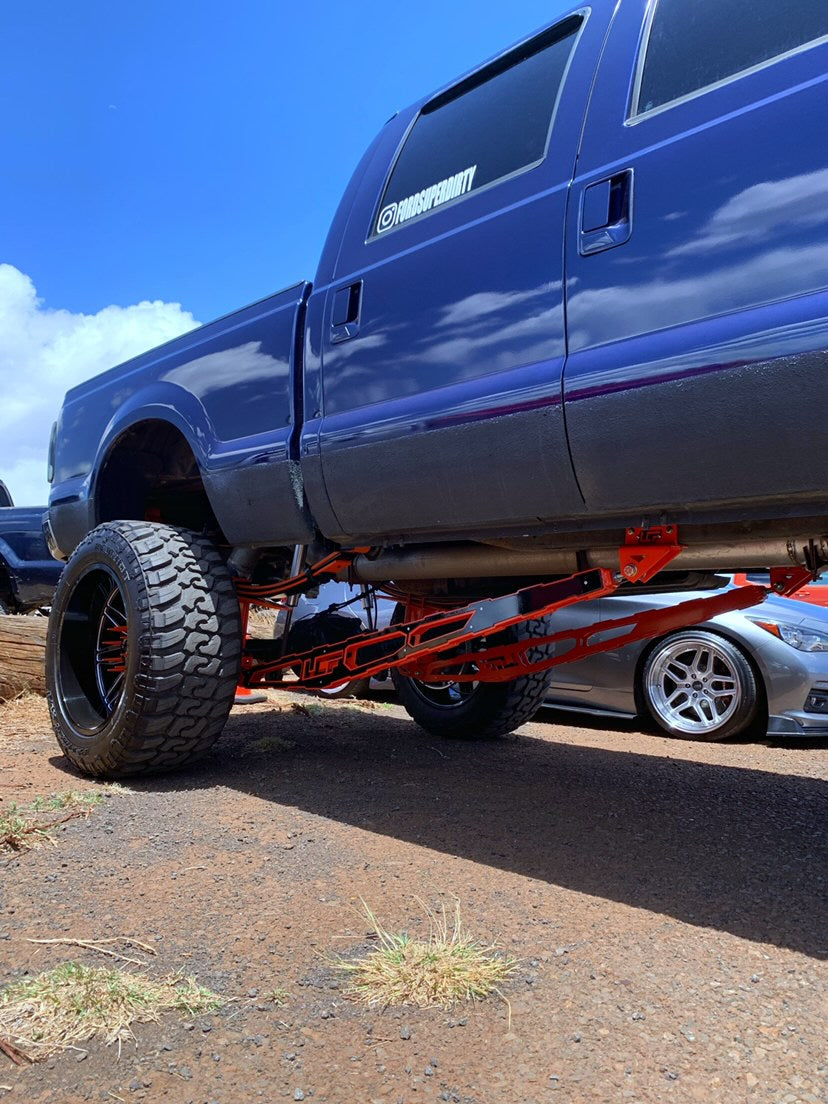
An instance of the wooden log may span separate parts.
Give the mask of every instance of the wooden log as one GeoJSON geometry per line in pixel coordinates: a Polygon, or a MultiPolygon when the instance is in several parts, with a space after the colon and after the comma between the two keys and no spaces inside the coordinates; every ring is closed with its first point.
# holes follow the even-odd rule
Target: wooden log
{"type": "Polygon", "coordinates": [[[45,653],[48,619],[41,616],[0,615],[0,701],[8,699],[26,690],[45,695],[45,653]]]}

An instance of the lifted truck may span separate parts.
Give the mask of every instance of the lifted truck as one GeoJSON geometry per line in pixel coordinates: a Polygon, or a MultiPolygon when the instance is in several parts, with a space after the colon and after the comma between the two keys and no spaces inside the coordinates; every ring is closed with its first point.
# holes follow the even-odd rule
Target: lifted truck
{"type": "Polygon", "coordinates": [[[45,507],[23,508],[14,506],[12,498],[4,483],[0,481],[0,614],[13,613],[27,613],[50,605],[63,567],[50,556],[42,532],[42,520],[45,507]]]}
{"type": "Polygon", "coordinates": [[[391,668],[400,687],[472,686],[458,710],[403,693],[411,715],[430,730],[470,737],[509,731],[541,703],[548,666],[757,602],[765,590],[744,588],[623,623],[597,626],[574,641],[554,632],[554,610],[663,570],[774,568],[772,587],[787,593],[828,564],[828,461],[824,417],[828,339],[828,217],[824,131],[828,61],[828,6],[792,0],[780,21],[775,0],[595,0],[389,120],[356,169],[331,226],[314,284],[301,283],[121,365],[69,392],[52,436],[48,535],[54,555],[68,560],[50,621],[47,675],[54,728],[66,755],[84,771],[112,776],[173,766],[203,753],[221,732],[239,675],[248,686],[275,684],[290,670],[308,690],[391,668]],[[394,625],[344,640],[342,624],[328,623],[311,649],[246,641],[243,622],[249,603],[291,604],[297,594],[333,577],[347,577],[400,602],[394,625]]]}

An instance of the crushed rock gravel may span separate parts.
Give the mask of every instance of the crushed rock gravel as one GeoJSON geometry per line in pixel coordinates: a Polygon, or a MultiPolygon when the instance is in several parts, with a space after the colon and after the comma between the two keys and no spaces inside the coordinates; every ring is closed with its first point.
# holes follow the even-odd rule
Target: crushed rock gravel
{"type": "MultiPolygon", "coordinates": [[[[416,728],[393,701],[326,702],[270,691],[267,703],[236,709],[212,755],[196,768],[111,789],[88,820],[67,822],[50,847],[0,858],[0,985],[72,957],[98,963],[91,951],[27,943],[25,938],[133,936],[157,949],[147,960],[159,975],[181,968],[228,1001],[218,1013],[144,1026],[120,1053],[97,1042],[33,1066],[15,1067],[0,1054],[0,1101],[65,1104],[112,1100],[207,1104],[303,1100],[333,1104],[602,1102],[731,1104],[824,1104],[828,1074],[826,1051],[826,744],[677,743],[626,721],[588,721],[546,711],[511,738],[479,743],[439,743],[416,728]],[[447,1009],[367,1009],[348,1000],[334,959],[372,945],[359,899],[391,930],[427,934],[426,910],[459,900],[465,926],[483,941],[495,940],[521,964],[498,999],[447,1009]]],[[[52,740],[44,702],[31,698],[0,707],[0,809],[54,792],[103,788],[74,774],[52,740]]]]}

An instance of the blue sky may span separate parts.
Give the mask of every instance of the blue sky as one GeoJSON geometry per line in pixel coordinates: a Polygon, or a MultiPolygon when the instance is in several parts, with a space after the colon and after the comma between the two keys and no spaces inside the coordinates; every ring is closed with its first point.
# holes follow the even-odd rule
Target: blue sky
{"type": "Polygon", "coordinates": [[[413,4],[319,2],[306,6],[265,0],[117,3],[94,0],[11,0],[0,17],[0,93],[3,118],[3,201],[0,205],[0,258],[29,276],[46,306],[88,313],[145,299],[180,303],[202,322],[313,273],[328,223],[344,185],[364,149],[390,114],[552,19],[565,5],[559,0],[525,0],[519,4],[419,1],[413,4]]]}
{"type": "Polygon", "coordinates": [[[0,6],[0,111],[3,123],[0,205],[0,473],[20,505],[46,502],[45,457],[50,428],[67,388],[164,340],[314,273],[327,228],[346,182],[365,148],[391,114],[554,19],[569,4],[562,0],[526,0],[519,4],[418,0],[417,4],[343,3],[288,4],[277,0],[145,0],[139,4],[96,0],[8,0],[0,6]]]}

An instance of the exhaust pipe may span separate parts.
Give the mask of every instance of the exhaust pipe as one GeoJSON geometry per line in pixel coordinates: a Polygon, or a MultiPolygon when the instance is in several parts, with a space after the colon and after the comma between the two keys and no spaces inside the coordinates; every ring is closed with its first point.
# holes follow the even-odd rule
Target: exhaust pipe
{"type": "MultiPolygon", "coordinates": [[[[571,574],[589,568],[617,569],[618,565],[618,546],[602,546],[581,551],[552,549],[523,551],[475,544],[448,544],[414,547],[382,552],[374,558],[363,555],[357,556],[352,565],[352,576],[365,583],[455,578],[534,577],[571,574]]],[[[686,547],[671,565],[671,570],[741,570],[793,565],[817,567],[828,564],[828,536],[805,540],[776,538],[702,543],[686,547]]]]}

